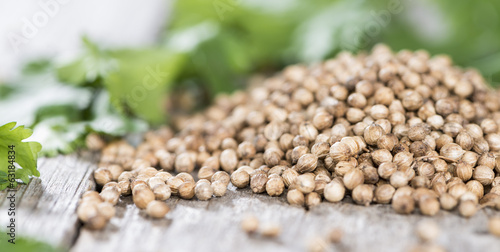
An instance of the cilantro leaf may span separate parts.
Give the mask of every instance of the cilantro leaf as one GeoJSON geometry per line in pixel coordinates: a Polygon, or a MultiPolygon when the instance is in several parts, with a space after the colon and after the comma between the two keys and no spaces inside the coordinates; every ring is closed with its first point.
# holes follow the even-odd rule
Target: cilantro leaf
{"type": "Polygon", "coordinates": [[[116,62],[109,54],[107,51],[102,50],[95,44],[90,41],[86,36],[81,39],[86,50],[86,54],[82,57],[75,60],[65,65],[59,67],[56,72],[58,79],[62,82],[77,85],[84,85],[96,81],[99,77],[106,76],[108,72],[109,72],[117,68],[116,62]]]}
{"type": "MultiPolygon", "coordinates": [[[[37,142],[24,142],[24,140],[32,135],[33,131],[22,126],[15,128],[16,122],[11,122],[0,127],[0,164],[0,171],[8,174],[8,161],[9,151],[15,151],[15,163],[19,166],[16,170],[16,178],[22,179],[25,183],[29,180],[29,176],[41,176],[37,168],[37,157],[42,148],[41,144],[37,142]],[[9,146],[15,146],[12,148],[9,146]]],[[[6,182],[2,178],[1,187],[5,186],[6,182]]]]}
{"type": "Polygon", "coordinates": [[[120,112],[125,115],[129,112],[152,123],[161,123],[165,121],[166,115],[166,100],[172,80],[176,77],[180,67],[184,65],[185,58],[184,54],[172,52],[170,50],[157,48],[142,50],[125,50],[112,52],[112,56],[118,63],[118,69],[107,74],[103,79],[104,85],[109,93],[111,104],[120,112]]]}
{"type": "Polygon", "coordinates": [[[4,228],[0,228],[0,246],[2,249],[2,251],[17,252],[61,252],[66,250],[44,242],[38,240],[32,237],[26,236],[22,236],[16,235],[15,244],[9,243],[8,240],[12,238],[8,235],[9,231],[4,228]]]}

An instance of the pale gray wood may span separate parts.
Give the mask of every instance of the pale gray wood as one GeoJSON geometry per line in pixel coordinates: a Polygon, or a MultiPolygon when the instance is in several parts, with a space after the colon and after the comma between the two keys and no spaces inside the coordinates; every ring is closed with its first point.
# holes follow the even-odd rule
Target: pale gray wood
{"type": "MultiPolygon", "coordinates": [[[[222,198],[214,198],[209,201],[183,200],[173,197],[167,201],[172,210],[163,220],[152,220],[134,206],[130,197],[122,198],[117,206],[117,214],[103,231],[91,231],[83,228],[76,218],[75,211],[80,195],[89,188],[95,188],[90,174],[95,167],[95,157],[87,153],[80,155],[62,156],[40,160],[41,179],[33,179],[29,185],[21,187],[17,193],[19,234],[26,235],[79,252],[84,251],[304,251],[312,238],[318,236],[324,237],[332,228],[340,227],[345,233],[341,244],[329,247],[329,251],[407,251],[419,242],[414,233],[415,226],[419,221],[429,219],[435,220],[441,228],[441,234],[436,242],[449,251],[493,251],[500,246],[500,239],[491,236],[487,230],[487,222],[489,217],[500,213],[490,209],[484,209],[470,219],[464,219],[454,212],[441,211],[436,217],[425,217],[417,214],[405,216],[394,213],[389,206],[377,205],[366,207],[353,205],[348,198],[340,204],[323,203],[309,211],[288,205],[284,196],[275,198],[252,194],[248,189],[238,190],[231,185],[226,196],[222,198]],[[284,231],[277,239],[266,239],[258,236],[249,236],[241,231],[239,224],[242,218],[250,214],[256,215],[262,223],[278,223],[284,231]]],[[[0,192],[0,225],[6,224],[6,211],[5,192],[0,192]]]]}
{"type": "Polygon", "coordinates": [[[164,220],[152,220],[146,217],[144,213],[133,206],[129,198],[125,199],[118,205],[119,214],[104,231],[96,231],[82,230],[80,236],[72,250],[77,252],[102,250],[107,251],[257,251],[306,251],[309,241],[317,236],[325,237],[330,230],[339,226],[345,233],[341,244],[329,247],[329,251],[407,251],[419,243],[414,234],[414,227],[420,220],[433,219],[438,223],[442,230],[437,242],[449,251],[487,251],[500,247],[500,240],[487,233],[487,218],[496,213],[492,210],[483,210],[471,219],[464,219],[456,214],[443,211],[433,218],[416,215],[405,216],[394,213],[389,206],[375,205],[368,207],[359,206],[348,203],[324,203],[308,211],[298,207],[289,206],[283,197],[273,198],[263,195],[254,195],[248,190],[236,190],[232,185],[226,197],[213,199],[207,202],[179,200],[175,198],[167,200],[172,209],[164,220]],[[278,239],[267,239],[257,236],[249,236],[241,230],[239,224],[242,218],[249,214],[258,216],[262,223],[275,223],[282,226],[283,232],[278,239]]]}
{"type": "MultiPolygon", "coordinates": [[[[80,155],[61,156],[54,158],[41,158],[38,163],[39,169],[41,174],[40,178],[32,178],[28,185],[21,185],[16,192],[16,235],[29,237],[46,242],[52,245],[64,248],[69,248],[73,243],[78,234],[80,225],[75,212],[78,201],[82,193],[90,188],[95,188],[92,178],[92,171],[95,165],[96,156],[89,153],[84,153],[80,155]]],[[[10,219],[7,213],[9,203],[6,199],[8,192],[4,191],[0,193],[0,226],[5,227],[10,219]]]]}

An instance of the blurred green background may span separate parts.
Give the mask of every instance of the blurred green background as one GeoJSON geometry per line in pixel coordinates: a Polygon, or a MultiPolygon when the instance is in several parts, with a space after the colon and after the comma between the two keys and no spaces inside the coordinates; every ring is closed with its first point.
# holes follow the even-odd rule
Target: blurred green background
{"type": "Polygon", "coordinates": [[[51,60],[43,59],[26,65],[22,77],[15,81],[0,85],[0,108],[5,111],[0,124],[15,119],[34,128],[34,139],[42,143],[44,154],[70,153],[82,145],[84,136],[89,132],[97,132],[111,136],[121,136],[128,133],[139,132],[168,122],[169,115],[191,112],[204,108],[217,93],[243,88],[249,78],[255,75],[269,75],[289,64],[315,62],[334,56],[341,50],[356,52],[369,50],[376,43],[386,43],[395,51],[402,49],[426,49],[432,54],[449,54],[457,65],[478,68],[491,85],[500,86],[500,0],[456,1],[448,0],[426,1],[386,1],[350,0],[332,1],[320,0],[310,1],[288,0],[275,1],[255,0],[183,0],[174,2],[160,40],[156,45],[142,48],[106,48],[84,37],[82,43],[86,52],[71,62],[63,64],[51,60]],[[14,111],[4,108],[19,108],[14,111]]]}

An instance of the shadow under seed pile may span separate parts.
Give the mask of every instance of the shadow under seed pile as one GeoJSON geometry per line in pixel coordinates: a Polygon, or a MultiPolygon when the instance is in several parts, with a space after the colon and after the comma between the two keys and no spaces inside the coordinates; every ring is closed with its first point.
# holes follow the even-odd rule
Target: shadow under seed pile
{"type": "Polygon", "coordinates": [[[500,97],[497,91],[490,90],[481,75],[475,70],[464,70],[452,65],[450,58],[443,55],[431,57],[424,51],[413,52],[404,50],[394,54],[387,46],[377,45],[370,54],[353,55],[341,52],[336,58],[309,67],[294,65],[266,80],[261,86],[218,97],[213,105],[202,113],[190,117],[173,119],[176,127],[182,130],[174,134],[168,126],[146,134],[143,142],[136,149],[122,140],[105,145],[96,135],[89,135],[88,140],[93,149],[102,149],[102,159],[95,173],[96,183],[104,187],[100,193],[90,192],[84,195],[78,210],[79,218],[91,228],[101,229],[114,213],[109,207],[117,202],[120,195],[132,195],[134,203],[153,218],[162,218],[169,210],[164,201],[173,195],[186,199],[208,200],[224,196],[229,182],[238,188],[250,187],[254,193],[265,193],[271,196],[286,194],[289,203],[310,208],[323,201],[338,202],[350,195],[356,204],[391,204],[395,211],[402,214],[419,213],[433,216],[441,209],[448,210],[457,209],[462,216],[469,217],[485,206],[500,208],[500,160],[497,156],[500,150],[500,97]]]}

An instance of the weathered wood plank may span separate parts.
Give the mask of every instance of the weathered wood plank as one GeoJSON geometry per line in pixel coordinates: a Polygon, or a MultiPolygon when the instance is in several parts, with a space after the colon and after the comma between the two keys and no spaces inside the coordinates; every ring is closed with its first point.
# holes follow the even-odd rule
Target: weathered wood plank
{"type": "MultiPolygon", "coordinates": [[[[263,195],[254,195],[248,190],[237,190],[231,186],[224,198],[214,198],[207,202],[181,200],[174,196],[167,201],[172,210],[164,220],[152,220],[134,206],[130,198],[123,198],[117,206],[117,215],[103,231],[92,231],[81,229],[75,214],[77,203],[80,196],[86,189],[94,187],[90,173],[95,167],[95,158],[87,152],[81,155],[62,156],[40,160],[41,179],[33,179],[29,185],[22,186],[16,196],[18,211],[18,234],[30,236],[44,241],[76,251],[253,251],[305,251],[308,243],[314,236],[325,236],[332,228],[340,227],[345,233],[342,244],[330,247],[330,251],[406,251],[418,242],[414,234],[414,228],[417,222],[424,219],[433,219],[440,225],[442,232],[437,242],[449,251],[489,251],[500,246],[500,240],[487,233],[487,218],[500,213],[489,209],[481,210],[477,215],[469,219],[464,219],[456,214],[443,211],[433,218],[416,215],[404,216],[396,214],[388,206],[376,205],[365,207],[359,206],[346,202],[338,204],[324,203],[308,211],[298,207],[288,206],[284,197],[274,198],[263,195]],[[262,223],[270,222],[280,224],[284,230],[278,239],[266,239],[256,236],[249,236],[242,232],[239,225],[242,218],[249,214],[257,215],[262,223]]],[[[7,211],[6,192],[0,192],[0,225],[7,223],[7,211]]]]}
{"type": "MultiPolygon", "coordinates": [[[[187,201],[174,198],[167,201],[173,210],[162,220],[151,220],[133,206],[128,197],[118,205],[119,215],[111,221],[111,225],[102,231],[91,231],[83,229],[72,251],[93,251],[97,250],[114,251],[285,251],[305,251],[308,243],[314,236],[325,236],[332,228],[339,227],[345,232],[342,244],[330,247],[331,251],[406,251],[418,243],[414,233],[414,226],[421,220],[431,218],[418,215],[405,216],[394,213],[390,207],[379,205],[364,207],[346,203],[335,204],[324,203],[308,211],[301,208],[289,206],[283,197],[273,198],[263,195],[254,195],[248,190],[236,190],[233,186],[226,197],[213,199],[209,202],[187,201]],[[242,232],[239,225],[242,218],[249,214],[257,215],[263,223],[269,222],[281,224],[283,232],[278,239],[266,239],[256,236],[249,236],[242,232]]],[[[487,219],[489,215],[498,214],[491,210],[485,209],[469,220],[455,214],[442,211],[433,219],[440,225],[442,232],[437,242],[449,251],[480,251],[500,247],[500,239],[487,234],[487,219]]]]}
{"type": "MultiPolygon", "coordinates": [[[[34,238],[62,248],[70,248],[79,231],[79,225],[75,210],[79,199],[82,193],[89,188],[93,188],[92,175],[92,171],[95,165],[95,156],[89,153],[78,154],[53,158],[43,158],[39,160],[39,169],[41,174],[41,178],[33,178],[28,185],[21,185],[16,194],[16,234],[19,236],[26,236],[34,238]]],[[[10,217],[7,215],[7,211],[9,203],[6,199],[8,191],[0,192],[0,225],[4,227],[6,226],[10,217]]]]}

